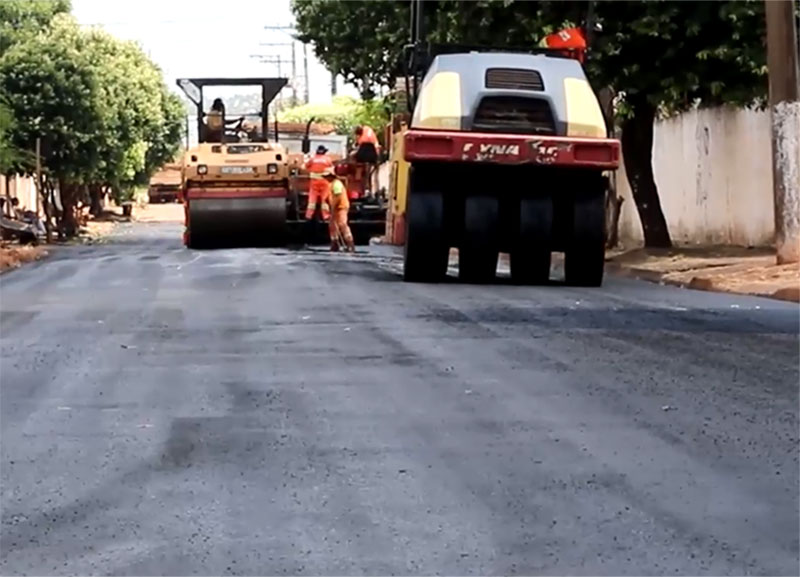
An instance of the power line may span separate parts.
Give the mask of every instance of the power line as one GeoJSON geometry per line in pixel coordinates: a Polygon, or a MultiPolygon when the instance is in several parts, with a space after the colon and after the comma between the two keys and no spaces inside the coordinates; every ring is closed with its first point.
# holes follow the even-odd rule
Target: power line
{"type": "MultiPolygon", "coordinates": [[[[297,75],[297,66],[296,47],[295,45],[298,41],[296,29],[293,25],[266,25],[263,30],[270,31],[276,31],[285,33],[293,40],[288,43],[261,43],[260,46],[280,46],[291,45],[292,80],[293,104],[297,103],[296,79],[297,75]]],[[[310,86],[307,44],[302,42],[303,53],[304,102],[307,104],[310,98],[310,86]]]]}
{"type": "Polygon", "coordinates": [[[210,26],[214,24],[207,19],[192,19],[170,20],[137,20],[115,21],[93,22],[85,22],[79,23],[79,26],[86,27],[97,27],[116,26],[135,27],[161,25],[177,25],[184,26],[194,24],[206,24],[210,26]]]}

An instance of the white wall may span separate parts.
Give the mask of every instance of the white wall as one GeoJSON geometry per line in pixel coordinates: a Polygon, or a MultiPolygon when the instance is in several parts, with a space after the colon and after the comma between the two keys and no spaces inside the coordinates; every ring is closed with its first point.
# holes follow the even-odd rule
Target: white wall
{"type": "MultiPolygon", "coordinates": [[[[726,244],[746,246],[770,245],[773,240],[774,226],[770,113],[724,107],[689,112],[677,117],[656,123],[653,155],[655,176],[663,209],[674,242],[682,244],[726,244]]],[[[642,231],[623,166],[617,174],[618,194],[625,198],[620,219],[620,237],[624,245],[641,242],[642,231]]]]}
{"type": "Polygon", "coordinates": [[[14,198],[18,198],[20,203],[21,208],[33,211],[37,211],[38,207],[38,197],[34,179],[29,177],[15,176],[8,176],[0,175],[0,196],[14,198]]]}

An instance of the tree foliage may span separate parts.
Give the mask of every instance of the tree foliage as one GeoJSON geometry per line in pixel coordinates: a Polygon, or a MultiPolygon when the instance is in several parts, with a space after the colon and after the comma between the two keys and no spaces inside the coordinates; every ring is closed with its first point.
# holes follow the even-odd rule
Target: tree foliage
{"type": "Polygon", "coordinates": [[[280,113],[278,117],[279,121],[306,123],[313,118],[316,122],[333,124],[338,134],[352,135],[356,127],[362,125],[368,125],[380,132],[379,128],[385,125],[389,119],[386,102],[382,99],[375,99],[366,101],[344,96],[336,97],[330,104],[307,104],[285,110],[280,113]]]}
{"type": "Polygon", "coordinates": [[[166,90],[160,71],[142,52],[137,45],[129,42],[121,42],[97,29],[86,34],[84,47],[94,71],[101,96],[102,131],[98,131],[99,161],[94,167],[94,180],[111,184],[118,190],[131,190],[134,186],[144,184],[152,173],[175,154],[180,140],[183,123],[183,107],[180,99],[166,90]]]}
{"type": "Polygon", "coordinates": [[[377,87],[393,83],[401,69],[399,56],[408,39],[408,2],[363,0],[291,0],[300,40],[313,43],[316,54],[329,69],[343,76],[347,82],[355,84],[365,99],[375,97],[377,87]]]}
{"type": "MultiPolygon", "coordinates": [[[[659,202],[651,164],[652,125],[657,113],[671,114],[699,105],[758,103],[765,96],[767,87],[763,0],[683,1],[665,0],[620,0],[595,2],[595,18],[604,28],[595,38],[586,71],[596,88],[608,87],[618,96],[626,166],[648,245],[669,246],[670,240],[659,202]]],[[[302,40],[312,42],[322,63],[365,89],[393,83],[409,32],[408,2],[403,0],[374,2],[292,0],[302,40]]],[[[589,2],[573,0],[556,1],[484,0],[469,2],[442,0],[424,2],[428,41],[477,45],[531,46],[563,25],[581,25],[588,15],[589,2]]]]}
{"type": "Polygon", "coordinates": [[[45,30],[56,15],[69,13],[71,6],[70,0],[1,0],[0,5],[0,56],[4,53],[8,48],[22,37],[45,30]]]}
{"type": "MultiPolygon", "coordinates": [[[[23,154],[0,155],[4,172],[31,173],[34,167],[33,152],[37,138],[41,140],[43,168],[49,182],[58,184],[66,221],[72,220],[71,208],[80,194],[109,187],[118,193],[132,191],[134,186],[146,183],[152,173],[175,155],[182,136],[184,112],[181,100],[167,89],[160,71],[136,44],[120,41],[99,30],[83,30],[66,12],[70,4],[63,0],[12,0],[0,3],[0,16],[8,17],[14,26],[0,26],[6,49],[0,56],[0,102],[7,102],[7,116],[14,119],[0,135],[0,140],[23,154]]],[[[67,229],[74,230],[74,222],[67,222],[67,229]]]]}
{"type": "Polygon", "coordinates": [[[757,104],[767,95],[764,6],[761,0],[737,0],[716,2],[618,2],[598,4],[597,13],[604,31],[598,38],[587,70],[594,82],[612,87],[622,98],[624,105],[621,109],[623,158],[647,245],[667,247],[672,243],[661,206],[652,166],[653,124],[659,111],[663,114],[674,114],[698,105],[757,104]]]}
{"type": "Polygon", "coordinates": [[[0,101],[0,175],[7,173],[18,162],[19,151],[11,144],[11,132],[14,126],[14,119],[10,110],[4,102],[0,101]]]}
{"type": "Polygon", "coordinates": [[[598,35],[589,72],[594,79],[623,93],[627,99],[646,98],[653,106],[661,106],[668,111],[682,111],[700,102],[707,106],[725,103],[748,104],[766,94],[767,82],[766,56],[764,44],[765,22],[763,0],[754,0],[682,2],[660,0],[653,2],[623,1],[597,4],[597,15],[604,31],[598,35]]]}
{"type": "MultiPolygon", "coordinates": [[[[101,100],[96,80],[81,47],[80,30],[70,18],[57,17],[47,33],[36,33],[24,41],[15,43],[0,59],[0,91],[8,101],[16,120],[16,126],[13,132],[13,143],[20,149],[33,151],[37,137],[41,137],[46,166],[56,178],[78,181],[89,172],[98,157],[98,141],[96,132],[102,121],[100,110],[101,100]]],[[[33,172],[32,160],[28,157],[25,163],[17,168],[19,172],[33,172]]]]}

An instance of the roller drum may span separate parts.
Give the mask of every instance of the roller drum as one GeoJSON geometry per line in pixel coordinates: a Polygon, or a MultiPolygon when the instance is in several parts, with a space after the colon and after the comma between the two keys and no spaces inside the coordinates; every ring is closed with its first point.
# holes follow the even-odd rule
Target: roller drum
{"type": "Polygon", "coordinates": [[[286,241],[286,202],[284,197],[278,198],[250,198],[194,199],[189,202],[189,219],[192,244],[198,246],[228,246],[239,245],[262,246],[282,246],[286,241]]]}

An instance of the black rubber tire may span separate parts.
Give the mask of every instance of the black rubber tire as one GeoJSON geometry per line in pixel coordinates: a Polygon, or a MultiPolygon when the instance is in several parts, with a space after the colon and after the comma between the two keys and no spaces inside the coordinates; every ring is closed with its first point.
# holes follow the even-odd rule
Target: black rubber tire
{"type": "Polygon", "coordinates": [[[605,260],[605,200],[602,191],[598,190],[593,192],[577,194],[572,204],[572,230],[565,249],[565,280],[568,285],[587,287],[598,287],[602,285],[605,260]]]}
{"type": "Polygon", "coordinates": [[[459,248],[459,277],[462,282],[478,284],[491,282],[495,279],[499,249],[499,201],[496,197],[480,195],[470,195],[465,198],[464,211],[464,229],[462,238],[459,248]]]}
{"type": "Polygon", "coordinates": [[[421,186],[420,180],[413,175],[407,202],[403,277],[406,282],[434,283],[443,281],[447,274],[449,255],[449,246],[446,241],[444,227],[444,200],[442,192],[421,186]]]}
{"type": "Polygon", "coordinates": [[[546,284],[549,280],[551,264],[553,218],[554,212],[552,197],[548,196],[540,196],[520,199],[519,224],[519,233],[515,239],[510,255],[510,270],[512,279],[515,283],[531,285],[546,284]]]}
{"type": "Polygon", "coordinates": [[[193,234],[190,227],[189,231],[187,247],[194,250],[206,248],[206,244],[202,236],[195,233],[193,234]]]}

